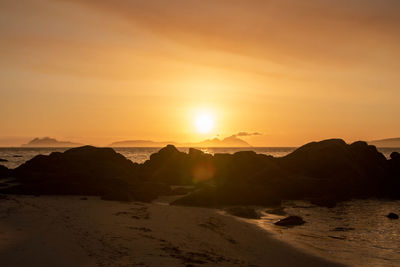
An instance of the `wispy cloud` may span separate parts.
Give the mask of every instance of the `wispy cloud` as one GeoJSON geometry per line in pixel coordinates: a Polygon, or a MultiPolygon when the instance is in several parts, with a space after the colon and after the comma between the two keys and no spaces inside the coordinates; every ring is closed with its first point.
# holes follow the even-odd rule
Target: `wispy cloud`
{"type": "Polygon", "coordinates": [[[231,136],[234,137],[244,137],[255,136],[262,135],[261,133],[257,132],[240,132],[231,136]]]}

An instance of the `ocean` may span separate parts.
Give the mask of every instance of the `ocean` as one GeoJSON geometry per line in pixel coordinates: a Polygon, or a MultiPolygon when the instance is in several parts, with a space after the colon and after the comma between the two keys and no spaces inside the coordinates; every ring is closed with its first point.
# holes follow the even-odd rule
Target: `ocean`
{"type": "MultiPolygon", "coordinates": [[[[306,223],[292,228],[284,228],[276,226],[272,223],[288,215],[276,215],[266,212],[267,208],[260,208],[262,218],[252,222],[271,233],[277,238],[289,243],[301,249],[307,250],[326,258],[341,262],[353,266],[400,266],[400,220],[391,220],[385,217],[390,212],[400,214],[400,201],[395,201],[376,199],[369,199],[365,200],[354,200],[341,203],[331,209],[315,206],[303,201],[284,201],[285,212],[289,215],[297,215],[302,216],[306,223]]],[[[9,168],[14,168],[39,154],[47,155],[54,151],[63,152],[68,148],[0,148],[0,157],[9,161],[0,163],[9,168]]],[[[290,153],[296,148],[288,147],[254,147],[250,148],[213,148],[201,149],[207,153],[232,153],[245,150],[252,150],[259,153],[280,157],[290,153]]],[[[142,163],[149,158],[151,154],[156,152],[161,148],[113,148],[118,152],[134,162],[142,163]]],[[[400,148],[380,148],[379,150],[388,158],[393,151],[400,152],[400,148]]],[[[189,148],[178,148],[182,151],[187,152],[189,148]]]]}

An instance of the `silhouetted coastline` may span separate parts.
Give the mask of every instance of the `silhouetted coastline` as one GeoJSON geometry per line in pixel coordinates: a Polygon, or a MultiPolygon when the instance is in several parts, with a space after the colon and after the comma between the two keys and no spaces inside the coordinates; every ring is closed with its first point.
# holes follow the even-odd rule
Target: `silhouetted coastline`
{"type": "Polygon", "coordinates": [[[170,185],[191,185],[197,188],[190,194],[174,202],[174,204],[200,206],[239,205],[278,205],[282,199],[307,199],[318,205],[330,207],[341,201],[352,198],[400,198],[399,189],[400,159],[397,153],[393,153],[391,159],[387,159],[373,146],[361,141],[349,144],[339,139],[332,139],[306,144],[284,157],[278,158],[249,151],[243,151],[232,154],[220,154],[210,155],[196,149],[190,149],[188,153],[181,152],[171,144],[152,154],[149,160],[141,164],[131,162],[111,148],[99,148],[87,146],[70,149],[63,153],[57,152],[47,156],[39,155],[16,168],[9,170],[2,166],[1,177],[13,177],[19,185],[1,189],[0,193],[25,194],[53,194],[94,195],[102,196],[107,199],[150,201],[161,195],[173,194],[170,185]]]}

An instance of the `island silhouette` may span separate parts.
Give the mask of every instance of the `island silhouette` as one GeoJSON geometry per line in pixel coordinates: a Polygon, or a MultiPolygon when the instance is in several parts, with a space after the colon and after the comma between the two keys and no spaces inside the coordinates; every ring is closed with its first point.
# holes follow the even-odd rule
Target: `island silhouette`
{"type": "Polygon", "coordinates": [[[81,146],[84,144],[70,142],[68,141],[59,141],[56,139],[48,137],[44,137],[42,138],[35,138],[26,144],[20,145],[23,147],[76,147],[81,146]]]}

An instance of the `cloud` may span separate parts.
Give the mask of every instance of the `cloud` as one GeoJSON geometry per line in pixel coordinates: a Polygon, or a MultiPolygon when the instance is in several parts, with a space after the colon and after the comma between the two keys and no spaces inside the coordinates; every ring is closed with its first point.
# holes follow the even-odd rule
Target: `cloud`
{"type": "Polygon", "coordinates": [[[400,20],[398,13],[400,3],[396,0],[344,0],[330,1],[312,0],[308,1],[286,0],[265,1],[257,0],[248,1],[234,0],[229,1],[219,0],[190,1],[180,0],[151,0],[147,1],[123,0],[110,1],[104,0],[93,1],[87,0],[74,0],[77,2],[122,17],[134,25],[144,29],[159,37],[200,50],[214,51],[218,50],[249,57],[287,64],[301,61],[328,64],[339,64],[347,66],[349,62],[363,61],[378,44],[375,40],[380,39],[379,45],[387,49],[397,49],[400,20]]]}
{"type": "Polygon", "coordinates": [[[251,133],[247,132],[240,132],[231,136],[234,137],[244,137],[253,136],[262,135],[261,133],[255,132],[251,133]]]}

